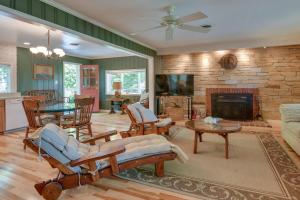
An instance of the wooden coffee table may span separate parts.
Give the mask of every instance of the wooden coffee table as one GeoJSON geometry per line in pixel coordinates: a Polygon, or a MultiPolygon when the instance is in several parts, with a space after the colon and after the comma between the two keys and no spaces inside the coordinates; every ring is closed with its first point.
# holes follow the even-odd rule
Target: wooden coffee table
{"type": "Polygon", "coordinates": [[[228,135],[231,133],[240,132],[241,128],[240,124],[235,122],[221,121],[217,124],[216,125],[203,123],[203,120],[190,120],[185,123],[186,127],[195,131],[194,144],[194,148],[193,153],[196,154],[197,152],[198,138],[200,143],[201,141],[202,143],[202,134],[205,133],[217,134],[221,136],[225,139],[225,156],[227,160],[229,156],[229,149],[228,151],[229,146],[228,135]]]}

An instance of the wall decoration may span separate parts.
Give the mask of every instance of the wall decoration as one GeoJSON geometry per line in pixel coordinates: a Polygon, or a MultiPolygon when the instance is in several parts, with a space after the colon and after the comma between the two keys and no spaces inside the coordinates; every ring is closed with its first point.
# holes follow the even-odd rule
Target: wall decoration
{"type": "Polygon", "coordinates": [[[227,54],[223,56],[218,63],[220,64],[222,68],[227,69],[234,69],[237,65],[238,61],[236,56],[232,54],[227,54]]]}
{"type": "Polygon", "coordinates": [[[49,65],[35,64],[33,68],[33,79],[36,80],[47,80],[54,79],[54,67],[53,65],[49,65]]]}

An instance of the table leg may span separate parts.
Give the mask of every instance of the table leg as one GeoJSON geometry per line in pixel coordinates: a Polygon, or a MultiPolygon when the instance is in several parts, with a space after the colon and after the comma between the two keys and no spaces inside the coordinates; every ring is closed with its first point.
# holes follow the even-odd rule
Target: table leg
{"type": "Polygon", "coordinates": [[[202,142],[202,134],[204,133],[198,133],[199,137],[199,142],[202,142]]]}
{"type": "Polygon", "coordinates": [[[226,133],[222,134],[220,134],[225,140],[225,158],[228,159],[229,157],[229,147],[228,134],[226,133]]]}
{"type": "Polygon", "coordinates": [[[225,156],[227,160],[229,157],[229,145],[228,138],[228,134],[225,134],[225,156]]]}
{"type": "Polygon", "coordinates": [[[127,114],[125,112],[124,106],[123,108],[124,103],[121,103],[120,107],[122,116],[123,114],[127,114]]]}
{"type": "Polygon", "coordinates": [[[61,119],[60,121],[61,117],[62,115],[63,117],[63,113],[59,112],[54,114],[58,124],[56,125],[60,126],[60,125],[61,119]]]}
{"type": "Polygon", "coordinates": [[[198,132],[195,131],[195,134],[194,138],[195,136],[194,141],[194,148],[193,153],[196,154],[197,152],[197,147],[198,139],[199,135],[198,132]]]}
{"type": "Polygon", "coordinates": [[[196,154],[197,154],[197,153],[198,139],[201,143],[202,139],[202,135],[203,133],[195,131],[194,142],[194,148],[193,153],[196,154]]]}
{"type": "Polygon", "coordinates": [[[111,109],[109,113],[110,114],[114,114],[115,112],[114,108],[114,104],[112,100],[111,103],[111,109]]]}

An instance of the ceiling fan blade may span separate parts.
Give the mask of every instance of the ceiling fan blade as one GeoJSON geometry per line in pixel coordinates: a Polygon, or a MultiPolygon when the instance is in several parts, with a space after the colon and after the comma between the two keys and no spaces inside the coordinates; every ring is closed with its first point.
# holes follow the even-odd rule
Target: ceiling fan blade
{"type": "Polygon", "coordinates": [[[183,25],[178,26],[179,29],[191,31],[196,32],[204,33],[208,33],[210,30],[210,28],[207,28],[199,26],[195,26],[183,24],[183,25]]]}
{"type": "Polygon", "coordinates": [[[165,27],[165,25],[160,25],[155,27],[154,27],[139,31],[137,32],[131,33],[129,34],[133,36],[144,32],[146,32],[152,30],[153,30],[165,27]]]}
{"type": "Polygon", "coordinates": [[[168,41],[173,40],[174,27],[170,25],[169,25],[166,30],[165,35],[165,39],[168,41]]]}
{"type": "Polygon", "coordinates": [[[208,17],[203,13],[201,12],[197,12],[186,16],[181,17],[177,20],[179,24],[190,22],[196,20],[198,20],[203,19],[208,17]]]}

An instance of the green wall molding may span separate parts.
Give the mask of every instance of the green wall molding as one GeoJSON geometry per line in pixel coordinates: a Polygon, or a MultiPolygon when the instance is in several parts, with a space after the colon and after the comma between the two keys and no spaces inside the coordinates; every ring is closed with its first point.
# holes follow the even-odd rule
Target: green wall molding
{"type": "Polygon", "coordinates": [[[95,38],[108,42],[115,45],[147,55],[152,56],[156,56],[156,51],[152,49],[125,38],[101,27],[82,19],[64,11],[52,6],[45,3],[40,0],[0,0],[0,5],[7,7],[38,18],[72,30],[95,38]]]}

